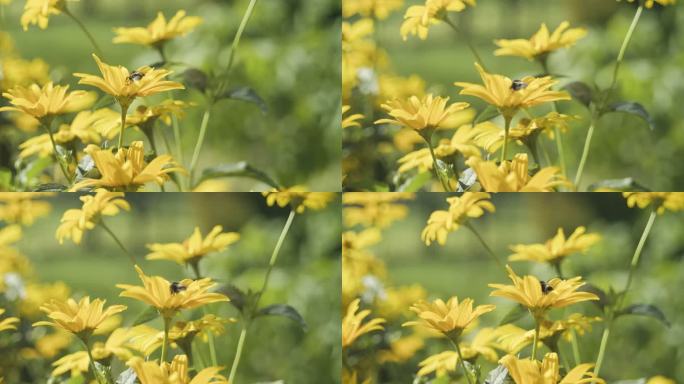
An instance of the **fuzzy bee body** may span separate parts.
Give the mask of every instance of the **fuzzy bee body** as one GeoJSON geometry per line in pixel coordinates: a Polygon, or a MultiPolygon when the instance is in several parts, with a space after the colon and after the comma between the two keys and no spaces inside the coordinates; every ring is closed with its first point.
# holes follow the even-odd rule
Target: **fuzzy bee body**
{"type": "Polygon", "coordinates": [[[139,81],[145,76],[144,73],[138,71],[134,71],[128,76],[127,80],[130,82],[135,82],[139,81]]]}
{"type": "Polygon", "coordinates": [[[178,282],[172,282],[170,285],[170,291],[172,294],[176,294],[187,289],[188,288],[178,282]]]}
{"type": "Polygon", "coordinates": [[[518,91],[523,89],[527,87],[528,85],[528,84],[521,80],[513,80],[511,87],[512,90],[514,91],[518,91]]]}
{"type": "Polygon", "coordinates": [[[553,291],[553,287],[548,284],[548,283],[544,281],[540,281],[541,289],[541,290],[543,294],[547,294],[553,291]]]}

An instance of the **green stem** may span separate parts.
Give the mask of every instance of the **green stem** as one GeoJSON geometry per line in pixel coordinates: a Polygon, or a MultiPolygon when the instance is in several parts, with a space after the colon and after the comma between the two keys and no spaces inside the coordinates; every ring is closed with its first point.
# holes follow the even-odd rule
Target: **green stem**
{"type": "MultiPolygon", "coordinates": [[[[213,333],[208,329],[207,334],[209,347],[211,360],[213,366],[218,366],[217,360],[217,356],[215,346],[215,342],[213,333]]],[[[194,273],[196,279],[198,280],[202,278],[199,267],[199,262],[191,262],[190,265],[194,273]]],[[[203,311],[204,315],[209,314],[208,305],[203,306],[203,311]]]]}
{"type": "Polygon", "coordinates": [[[449,186],[449,182],[444,180],[439,170],[437,159],[433,147],[431,143],[430,137],[424,137],[433,161],[433,170],[436,176],[440,182],[445,192],[452,192],[449,186]]]}
{"type": "Polygon", "coordinates": [[[575,189],[579,191],[580,183],[581,183],[584,169],[588,156],[594,131],[596,124],[596,118],[592,116],[590,126],[586,137],[584,146],[581,158],[575,178],[574,183],[575,189]]]}
{"type": "Polygon", "coordinates": [[[206,109],[203,115],[201,123],[199,135],[195,146],[190,166],[190,183],[192,189],[194,174],[197,163],[205,138],[209,120],[211,113],[211,106],[212,102],[210,102],[206,109]]]}
{"type": "Polygon", "coordinates": [[[136,265],[136,263],[134,255],[130,253],[113,231],[108,227],[102,219],[100,219],[100,226],[107,232],[123,251],[126,254],[133,265],[136,265]]]}
{"type": "MultiPolygon", "coordinates": [[[[554,140],[556,144],[561,171],[563,176],[567,176],[567,170],[565,158],[564,147],[562,141],[561,131],[559,127],[555,125],[554,130],[555,140],[554,140]]],[[[550,72],[548,66],[548,56],[541,59],[539,61],[545,73],[545,75],[550,76],[550,72]]],[[[553,101],[551,104],[553,111],[557,113],[558,109],[556,101],[553,101]]]]}
{"type": "Polygon", "coordinates": [[[244,345],[244,342],[246,337],[247,329],[246,325],[243,325],[238,342],[237,347],[236,354],[234,358],[229,376],[228,383],[235,383],[234,379],[240,360],[244,345]]]}
{"type": "Polygon", "coordinates": [[[87,37],[94,48],[97,54],[100,58],[104,59],[103,52],[97,43],[95,39],[84,24],[69,10],[64,6],[63,12],[73,20],[77,24],[87,37]]]}
{"type": "Polygon", "coordinates": [[[168,336],[170,324],[172,319],[171,318],[163,317],[164,327],[164,332],[160,362],[163,363],[166,361],[166,358],[168,350],[168,336]]]}
{"type": "Polygon", "coordinates": [[[250,2],[241,21],[235,36],[233,40],[229,54],[228,63],[225,71],[226,75],[225,80],[219,86],[218,91],[219,94],[223,92],[228,84],[228,79],[231,73],[232,67],[234,63],[235,55],[240,42],[241,37],[252,14],[258,0],[250,0],[250,2]]]}
{"type": "Polygon", "coordinates": [[[124,148],[123,147],[123,143],[125,126],[128,108],[129,108],[129,105],[123,105],[122,103],[121,108],[121,126],[118,143],[118,149],[124,148]]]}
{"type": "Polygon", "coordinates": [[[540,325],[540,321],[535,318],[535,331],[533,343],[532,347],[531,360],[536,360],[537,348],[538,350],[537,346],[539,339],[540,325]]]}
{"type": "Polygon", "coordinates": [[[579,346],[576,331],[573,329],[571,329],[571,342],[573,354],[574,362],[575,360],[575,366],[581,364],[581,355],[579,350],[579,346]]]}
{"type": "Polygon", "coordinates": [[[479,233],[472,225],[470,222],[466,222],[465,227],[469,229],[475,236],[479,241],[488,253],[500,268],[506,273],[506,270],[504,264],[488,245],[484,239],[479,233]]]}
{"type": "Polygon", "coordinates": [[[60,166],[61,171],[69,184],[71,184],[72,180],[70,176],[66,165],[62,156],[58,152],[56,143],[54,139],[54,136],[51,130],[50,125],[46,124],[42,124],[46,130],[50,139],[52,146],[53,151],[56,158],[60,166]]]}
{"type": "Polygon", "coordinates": [[[605,355],[606,348],[612,324],[612,320],[604,329],[602,337],[598,355],[593,373],[597,376],[595,377],[599,377],[600,369],[602,365],[603,359],[605,355]]]}
{"type": "Polygon", "coordinates": [[[512,117],[504,116],[505,122],[504,140],[501,155],[501,163],[502,163],[506,160],[507,154],[508,141],[509,131],[512,119],[512,117]]]}
{"type": "Polygon", "coordinates": [[[471,52],[476,60],[485,71],[487,71],[486,67],[481,57],[478,53],[477,50],[468,35],[461,30],[456,24],[452,22],[448,16],[445,16],[443,19],[445,23],[447,23],[458,35],[462,36],[471,52]]]}
{"type": "Polygon", "coordinates": [[[464,374],[469,384],[473,384],[473,382],[468,371],[467,370],[460,348],[457,341],[455,341],[450,338],[448,338],[451,343],[454,347],[458,355],[460,364],[462,368],[464,374]]]}
{"type": "Polygon", "coordinates": [[[79,338],[83,346],[87,353],[89,360],[89,364],[94,376],[99,384],[103,384],[101,376],[97,370],[95,365],[94,362],[95,361],[93,357],[89,347],[87,341],[79,338]]]}

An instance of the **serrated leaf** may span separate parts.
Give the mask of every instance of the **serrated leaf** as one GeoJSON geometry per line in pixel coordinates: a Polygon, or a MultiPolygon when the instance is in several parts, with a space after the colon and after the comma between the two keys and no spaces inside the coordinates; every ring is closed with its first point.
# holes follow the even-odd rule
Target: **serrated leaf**
{"type": "Polygon", "coordinates": [[[417,192],[429,182],[432,178],[432,174],[429,172],[424,172],[416,175],[407,180],[401,185],[397,189],[398,192],[417,192]]]}
{"type": "Polygon", "coordinates": [[[132,368],[128,368],[128,369],[120,373],[116,380],[116,384],[135,384],[137,379],[137,376],[135,372],[132,368]]]}
{"type": "Polygon", "coordinates": [[[485,384],[503,384],[507,382],[508,378],[508,370],[504,365],[499,365],[488,373],[485,380],[485,384]]]}
{"type": "Polygon", "coordinates": [[[582,104],[586,107],[589,107],[593,100],[594,93],[591,87],[585,83],[577,81],[576,82],[572,82],[566,85],[563,89],[569,93],[573,98],[582,104]]]}
{"type": "Polygon", "coordinates": [[[222,164],[204,169],[198,184],[203,181],[216,178],[233,177],[244,177],[254,179],[262,182],[274,188],[279,188],[279,184],[275,182],[272,178],[262,171],[253,167],[246,162],[242,161],[243,162],[222,164]]]}
{"type": "Polygon", "coordinates": [[[132,325],[133,326],[134,326],[146,323],[155,319],[159,316],[159,314],[156,308],[151,306],[149,307],[148,307],[137,315],[132,325]]]}
{"type": "Polygon", "coordinates": [[[218,291],[223,294],[227,296],[230,300],[230,304],[237,308],[238,310],[243,311],[245,305],[247,301],[247,295],[241,290],[237,287],[233,285],[226,285],[221,287],[218,291]]]}
{"type": "Polygon", "coordinates": [[[635,315],[651,317],[658,320],[664,324],[669,328],[670,324],[663,312],[657,307],[653,305],[649,304],[634,304],[627,307],[622,310],[618,313],[618,316],[629,315],[635,315]]]}
{"type": "Polygon", "coordinates": [[[631,114],[641,118],[648,123],[650,129],[653,130],[655,129],[655,125],[650,115],[646,109],[640,103],[632,102],[617,102],[612,104],[607,108],[606,113],[614,112],[631,114]]]}
{"type": "Polygon", "coordinates": [[[260,309],[257,313],[257,316],[280,316],[288,318],[298,323],[298,324],[305,332],[307,329],[307,324],[303,318],[295,308],[289,305],[283,304],[275,304],[260,309]]]}
{"type": "Polygon", "coordinates": [[[200,90],[201,92],[205,92],[208,82],[208,76],[202,71],[198,69],[194,68],[189,68],[183,72],[183,83],[189,88],[194,88],[200,90]]]}
{"type": "Polygon", "coordinates": [[[511,309],[504,317],[499,324],[499,326],[515,322],[523,318],[529,313],[527,309],[523,306],[518,304],[511,309]]]}
{"type": "Polygon", "coordinates": [[[629,177],[628,178],[618,179],[603,180],[592,184],[588,187],[588,191],[591,192],[603,189],[613,190],[618,191],[624,192],[647,191],[651,190],[636,182],[633,178],[629,177]]]}
{"type": "Polygon", "coordinates": [[[219,98],[224,98],[243,101],[255,104],[261,109],[262,113],[266,114],[268,111],[268,107],[266,103],[257,92],[253,89],[249,87],[236,87],[238,88],[229,89],[219,96],[219,98]]]}

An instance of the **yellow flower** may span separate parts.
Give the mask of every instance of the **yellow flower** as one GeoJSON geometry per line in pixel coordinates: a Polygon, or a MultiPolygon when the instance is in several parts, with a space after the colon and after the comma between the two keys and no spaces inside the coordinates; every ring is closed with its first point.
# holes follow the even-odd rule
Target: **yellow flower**
{"type": "MultiPolygon", "coordinates": [[[[346,117],[343,116],[342,123],[342,128],[357,127],[361,127],[360,123],[358,123],[358,119],[359,121],[365,117],[361,114],[353,114],[346,117]]],[[[342,107],[342,111],[343,115],[348,112],[351,108],[351,107],[347,105],[343,105],[342,107]]]]}
{"type": "MultiPolygon", "coordinates": [[[[125,362],[130,359],[133,355],[130,349],[125,346],[129,339],[130,329],[118,328],[112,332],[105,342],[95,342],[91,350],[92,356],[95,361],[108,365],[112,357],[115,356],[120,360],[125,362]]],[[[67,355],[54,362],[51,366],[55,367],[52,372],[52,376],[56,377],[69,372],[72,377],[89,371],[89,357],[87,351],[78,351],[67,355]]]]}
{"type": "Polygon", "coordinates": [[[419,368],[416,376],[420,377],[426,376],[435,373],[436,377],[442,377],[450,373],[456,372],[459,359],[458,353],[455,351],[446,351],[433,355],[432,355],[423,360],[418,364],[419,368]]]}
{"type": "Polygon", "coordinates": [[[393,119],[382,119],[375,122],[377,124],[392,124],[413,129],[425,138],[429,138],[434,130],[445,126],[445,122],[456,112],[464,110],[468,108],[470,104],[461,102],[452,104],[447,106],[449,98],[436,97],[430,94],[420,99],[414,95],[407,100],[396,100],[389,101],[381,106],[383,107],[393,119]]]}
{"type": "Polygon", "coordinates": [[[478,63],[474,63],[482,79],[484,85],[462,82],[453,83],[457,86],[463,88],[460,92],[461,95],[468,95],[478,97],[493,106],[497,107],[502,114],[507,118],[511,119],[520,108],[524,109],[548,102],[571,99],[570,95],[566,92],[549,90],[558,82],[549,76],[541,77],[536,77],[528,76],[520,80],[524,86],[520,87],[513,87],[513,80],[502,75],[487,73],[478,63]]]}
{"type": "Polygon", "coordinates": [[[448,12],[461,12],[468,6],[475,6],[475,0],[426,0],[425,5],[415,5],[408,8],[404,16],[404,21],[401,26],[400,31],[402,38],[406,41],[409,35],[416,35],[423,40],[427,38],[430,26],[438,23],[445,18],[448,12]]]}
{"type": "Polygon", "coordinates": [[[394,221],[404,218],[408,212],[407,206],[399,203],[403,200],[411,200],[415,198],[415,194],[411,193],[391,192],[351,192],[343,194],[342,199],[345,206],[343,214],[344,225],[348,227],[359,225],[370,227],[386,228],[394,221]]]}
{"type": "Polygon", "coordinates": [[[423,348],[425,344],[423,336],[413,334],[409,336],[399,338],[390,342],[389,350],[382,350],[378,352],[378,360],[381,364],[390,363],[402,363],[411,359],[417,352],[423,348]]]}
{"type": "Polygon", "coordinates": [[[50,81],[49,72],[49,67],[47,63],[41,59],[26,60],[16,57],[3,57],[0,63],[0,68],[3,73],[3,77],[0,81],[0,90],[10,89],[19,86],[28,86],[35,83],[42,86],[50,81]]]}
{"type": "Polygon", "coordinates": [[[303,186],[296,186],[288,188],[275,189],[261,193],[266,198],[267,206],[277,205],[282,208],[290,204],[297,213],[303,213],[306,209],[317,210],[324,209],[336,197],[336,193],[324,192],[310,192],[303,186]]]}
{"type": "Polygon", "coordinates": [[[623,195],[627,200],[627,205],[631,208],[636,206],[642,210],[651,204],[658,214],[662,214],[667,210],[675,212],[684,209],[684,193],[680,192],[624,192],[623,195]]]}
{"type": "Polygon", "coordinates": [[[575,253],[585,253],[589,248],[600,240],[599,234],[585,234],[587,228],[580,226],[566,239],[562,228],[558,229],[556,236],[542,244],[529,244],[531,245],[519,244],[510,247],[514,254],[509,256],[509,261],[518,261],[522,260],[553,263],[560,263],[568,256],[575,253]]]}
{"type": "Polygon", "coordinates": [[[565,280],[558,278],[554,278],[544,283],[546,287],[545,290],[539,279],[530,275],[519,277],[508,265],[506,267],[509,276],[514,285],[490,284],[487,286],[497,289],[489,295],[500,297],[508,298],[521,304],[531,310],[537,316],[552,308],[561,308],[584,301],[595,300],[599,300],[598,296],[592,293],[579,291],[577,290],[585,284],[580,276],[565,280]]]}
{"type": "Polygon", "coordinates": [[[40,314],[40,306],[44,303],[52,299],[55,299],[59,301],[66,301],[70,295],[70,289],[64,282],[59,281],[52,283],[28,283],[25,288],[26,289],[25,296],[22,300],[19,306],[19,311],[22,316],[35,317],[40,314]]]}
{"type": "Polygon", "coordinates": [[[538,58],[543,59],[550,53],[559,49],[569,47],[575,44],[587,34],[587,30],[583,28],[574,28],[568,29],[570,25],[568,21],[563,21],[553,33],[550,33],[545,23],[541,25],[540,29],[528,40],[524,39],[517,39],[511,40],[503,39],[495,40],[496,45],[501,47],[495,51],[495,55],[500,56],[518,56],[532,60],[538,58]]]}
{"type": "Polygon", "coordinates": [[[175,355],[171,364],[164,362],[160,366],[154,361],[146,361],[139,357],[133,357],[126,364],[134,370],[141,384],[228,384],[228,381],[219,373],[224,367],[208,367],[200,370],[191,380],[189,374],[188,359],[186,355],[175,355]]]}
{"type": "Polygon", "coordinates": [[[676,384],[676,382],[675,381],[664,376],[659,375],[657,376],[650,377],[646,384],[676,384]]]}
{"type": "Polygon", "coordinates": [[[146,245],[152,252],[145,257],[149,260],[170,260],[182,265],[186,264],[195,265],[200,261],[200,259],[210,253],[223,251],[230,245],[238,241],[240,236],[238,233],[232,232],[222,233],[223,227],[217,224],[205,238],[202,237],[199,227],[196,227],[190,237],[181,243],[168,243],[164,244],[156,243],[146,245]]]}
{"type": "MultiPolygon", "coordinates": [[[[492,328],[484,328],[479,330],[471,342],[462,342],[458,344],[465,360],[469,360],[476,359],[479,355],[490,361],[496,362],[499,357],[494,347],[498,347],[494,341],[497,335],[496,330],[492,328]]],[[[446,351],[436,355],[432,355],[419,363],[420,369],[417,374],[419,376],[425,376],[435,372],[437,378],[457,370],[457,365],[459,361],[459,357],[457,351],[446,351]]]]}
{"type": "Polygon", "coordinates": [[[18,86],[2,94],[7,98],[13,106],[9,106],[0,108],[0,112],[7,111],[14,111],[21,112],[43,121],[58,115],[74,112],[87,108],[95,101],[94,95],[85,91],[78,91],[68,92],[70,86],[58,86],[50,82],[41,87],[36,84],[26,87],[18,86]]]}
{"type": "Polygon", "coordinates": [[[429,302],[422,300],[411,306],[409,309],[417,314],[420,320],[407,322],[401,326],[423,326],[429,329],[437,331],[454,340],[459,337],[465,328],[482,315],[495,310],[495,305],[479,305],[473,309],[473,300],[469,298],[464,299],[459,303],[458,298],[456,296],[449,298],[446,303],[440,299],[429,302]]]}
{"type": "MultiPolygon", "coordinates": [[[[16,330],[15,322],[16,323],[17,323],[21,320],[15,317],[9,317],[4,319],[0,320],[0,332],[8,330],[16,330]]],[[[0,315],[2,315],[5,311],[5,309],[1,308],[0,309],[0,315]]]]}
{"type": "Polygon", "coordinates": [[[40,29],[46,29],[47,28],[50,15],[58,15],[65,9],[66,5],[65,0],[27,0],[24,9],[24,11],[21,17],[21,23],[24,31],[28,30],[29,25],[38,25],[40,29]]]}
{"type": "Polygon", "coordinates": [[[370,315],[371,311],[369,310],[363,310],[359,312],[359,307],[360,299],[356,299],[349,304],[346,314],[342,321],[342,347],[346,348],[350,346],[361,336],[374,331],[383,330],[384,328],[382,324],[386,322],[383,318],[378,318],[372,319],[364,324],[363,321],[370,315]]]}
{"type": "MultiPolygon", "coordinates": [[[[439,159],[447,159],[459,154],[465,158],[474,157],[478,157],[481,155],[480,150],[473,142],[475,136],[478,132],[465,124],[455,132],[451,139],[444,139],[434,148],[435,156],[439,159]]],[[[399,166],[398,173],[404,173],[417,168],[419,172],[425,172],[433,170],[434,164],[429,148],[423,148],[406,155],[398,160],[399,166]]]]}
{"type": "Polygon", "coordinates": [[[33,324],[33,326],[50,326],[68,331],[85,340],[104,323],[107,319],[116,314],[124,311],[127,307],[123,305],[115,305],[105,308],[106,300],[96,299],[91,302],[90,298],[87,296],[77,302],[71,298],[66,301],[60,301],[53,299],[41,306],[40,310],[46,313],[52,321],[40,321],[33,324]]]}
{"type": "MultiPolygon", "coordinates": [[[[135,111],[126,117],[126,125],[135,125],[142,128],[148,124],[152,124],[158,120],[162,120],[166,125],[170,125],[174,116],[182,120],[185,116],[185,109],[195,105],[194,103],[189,103],[179,100],[168,99],[157,105],[151,106],[140,105],[135,110],[135,111]]],[[[116,127],[118,130],[119,126],[116,127]]]]}
{"type": "Polygon", "coordinates": [[[556,167],[545,167],[540,169],[531,177],[528,170],[528,159],[527,154],[522,154],[516,154],[512,161],[506,161],[502,164],[498,166],[494,161],[485,161],[477,157],[473,157],[467,160],[466,164],[472,168],[477,175],[478,180],[483,189],[489,192],[552,192],[556,187],[564,185],[570,185],[568,181],[561,176],[560,169],[556,167]]]}
{"type": "Polygon", "coordinates": [[[50,193],[43,193],[30,192],[26,193],[18,192],[0,192],[0,220],[14,224],[14,223],[29,226],[33,224],[36,218],[47,215],[51,210],[51,205],[47,202],[32,199],[54,195],[50,193]]]}
{"type": "Polygon", "coordinates": [[[80,189],[93,187],[117,190],[136,191],[148,183],[154,182],[162,186],[169,178],[168,174],[175,172],[185,172],[184,168],[177,164],[171,156],[166,154],[157,156],[149,164],[145,159],[144,146],[142,141],[133,141],[128,148],[119,148],[115,155],[111,149],[102,149],[95,145],[89,145],[84,151],[92,157],[96,167],[102,177],[98,179],[86,178],[74,184],[70,190],[75,191],[80,189]]]}
{"type": "Polygon", "coordinates": [[[115,216],[122,210],[130,211],[130,205],[123,198],[124,194],[120,192],[110,192],[101,189],[96,191],[96,195],[87,195],[79,197],[83,204],[82,209],[70,209],[65,212],[60,221],[60,225],[56,232],[56,237],[61,245],[65,239],[70,239],[76,244],[80,244],[82,238],[85,231],[93,229],[97,224],[102,216],[115,216]]]}
{"type": "Polygon", "coordinates": [[[482,217],[486,211],[492,213],[496,210],[490,199],[490,194],[482,192],[465,192],[461,197],[451,197],[446,199],[449,204],[449,209],[434,211],[428,220],[427,225],[421,233],[421,237],[425,244],[429,246],[435,239],[441,246],[446,243],[448,233],[456,231],[461,226],[465,224],[468,219],[482,217]]]}
{"type": "Polygon", "coordinates": [[[74,73],[75,76],[80,78],[79,83],[93,86],[114,97],[121,106],[125,109],[129,106],[136,97],[144,97],[167,91],[185,88],[182,84],[164,79],[173,72],[163,69],[156,69],[149,67],[142,67],[131,73],[127,68],[120,66],[112,66],[102,62],[99,57],[93,54],[93,56],[100,70],[102,77],[81,73],[74,73]]]}
{"type": "Polygon", "coordinates": [[[225,332],[225,328],[224,324],[231,322],[235,322],[236,320],[232,318],[222,318],[212,314],[208,314],[197,320],[189,321],[176,321],[169,331],[169,338],[172,342],[179,343],[185,342],[189,345],[196,336],[200,336],[204,341],[208,341],[208,333],[210,332],[214,335],[219,335],[225,332]]]}
{"type": "Polygon", "coordinates": [[[190,16],[186,17],[186,12],[180,9],[168,22],[162,12],[158,12],[157,17],[145,28],[141,27],[131,28],[115,28],[114,31],[117,36],[112,40],[115,44],[126,43],[157,47],[160,48],[168,41],[177,37],[186,35],[203,22],[201,17],[190,16]]]}
{"type": "Polygon", "coordinates": [[[399,9],[403,6],[404,0],[343,0],[342,7],[343,17],[347,18],[357,14],[366,17],[376,18],[380,20],[386,19],[392,11],[399,9]]]}
{"type": "MultiPolygon", "coordinates": [[[[558,112],[551,112],[542,117],[533,119],[523,118],[519,119],[516,126],[510,127],[508,134],[508,140],[517,142],[521,145],[526,145],[530,148],[535,148],[536,140],[541,133],[545,133],[550,139],[554,139],[555,135],[555,128],[557,128],[562,132],[568,131],[568,124],[570,120],[576,119],[576,117],[557,113],[558,112]]],[[[505,136],[504,129],[491,122],[485,122],[476,125],[474,129],[475,133],[474,143],[483,148],[490,153],[496,153],[503,145],[505,136]]]]}
{"type": "Polygon", "coordinates": [[[558,357],[556,353],[547,353],[542,362],[528,359],[519,359],[515,356],[511,355],[507,355],[501,359],[500,363],[505,366],[516,384],[562,384],[605,383],[605,381],[595,376],[590,370],[594,364],[582,364],[578,365],[568,372],[562,380],[560,378],[558,357]]]}
{"type": "Polygon", "coordinates": [[[420,98],[424,97],[425,93],[426,85],[425,81],[420,76],[412,75],[405,77],[384,73],[378,74],[378,81],[379,91],[375,101],[380,105],[386,100],[397,99],[407,99],[412,96],[416,96],[420,98]]]}
{"type": "Polygon", "coordinates": [[[126,297],[141,301],[156,308],[164,318],[172,318],[179,310],[196,308],[203,305],[218,302],[229,301],[228,297],[219,293],[211,293],[207,291],[217,285],[209,278],[205,278],[196,280],[186,279],[174,284],[183,288],[181,289],[171,290],[172,283],[160,276],[148,276],[144,274],[141,268],[136,265],[135,268],[144,286],[137,286],[125,284],[118,284],[115,286],[123,290],[119,296],[126,297]]]}
{"type": "MultiPolygon", "coordinates": [[[[676,4],[676,0],[645,0],[644,4],[646,8],[648,8],[649,9],[653,7],[655,3],[657,3],[663,6],[673,5],[676,4]]],[[[628,0],[628,2],[633,2],[636,0],[628,0]]]]}

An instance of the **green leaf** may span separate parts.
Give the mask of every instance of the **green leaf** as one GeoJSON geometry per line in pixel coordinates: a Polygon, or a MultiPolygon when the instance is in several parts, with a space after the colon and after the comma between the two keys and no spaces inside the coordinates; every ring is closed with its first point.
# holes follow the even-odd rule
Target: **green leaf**
{"type": "Polygon", "coordinates": [[[305,331],[307,330],[307,325],[305,321],[295,308],[289,305],[283,304],[275,304],[260,309],[257,314],[257,316],[280,316],[288,318],[294,321],[305,331]]]}
{"type": "Polygon", "coordinates": [[[197,184],[201,183],[203,181],[216,178],[233,177],[242,177],[254,179],[266,184],[274,188],[279,188],[279,184],[275,182],[272,178],[262,171],[253,167],[246,162],[242,161],[243,162],[222,164],[204,169],[201,177],[197,184]]]}
{"type": "Polygon", "coordinates": [[[617,102],[608,106],[606,113],[616,112],[619,113],[625,113],[633,115],[639,117],[648,123],[650,129],[652,130],[656,129],[654,123],[650,115],[646,109],[640,103],[632,102],[617,102]]]}
{"type": "Polygon", "coordinates": [[[521,319],[526,316],[530,312],[523,306],[518,304],[510,310],[504,317],[499,324],[499,326],[515,322],[521,319]]]}
{"type": "Polygon", "coordinates": [[[416,175],[407,180],[397,188],[397,192],[417,192],[424,186],[432,179],[432,174],[429,172],[424,172],[416,175]]]}
{"type": "Polygon", "coordinates": [[[25,184],[31,184],[33,180],[39,177],[45,169],[52,165],[52,159],[49,157],[43,157],[29,163],[26,167],[21,174],[23,180],[25,184]]]}
{"type": "Polygon", "coordinates": [[[650,191],[649,189],[635,181],[633,178],[629,177],[628,178],[603,180],[592,184],[588,187],[588,191],[591,192],[601,189],[608,189],[620,191],[625,192],[646,191],[650,191]]]}
{"type": "Polygon", "coordinates": [[[151,306],[144,310],[140,313],[136,317],[132,325],[133,326],[135,326],[146,323],[155,319],[159,316],[157,309],[151,306]]]}
{"type": "Polygon", "coordinates": [[[255,104],[257,106],[261,109],[262,113],[266,114],[268,111],[268,107],[265,101],[259,96],[255,90],[249,87],[238,87],[225,91],[223,94],[219,95],[219,98],[224,98],[243,101],[255,104]]]}
{"type": "Polygon", "coordinates": [[[669,322],[664,314],[660,309],[653,305],[647,304],[635,304],[621,310],[617,315],[619,316],[628,315],[635,315],[651,317],[658,320],[668,327],[670,326],[670,322],[669,322]]]}
{"type": "Polygon", "coordinates": [[[477,124],[481,122],[490,120],[500,115],[500,113],[497,108],[490,105],[489,105],[479,113],[476,117],[473,122],[473,125],[477,124]]]}
{"type": "Polygon", "coordinates": [[[135,372],[132,368],[128,368],[128,369],[120,373],[116,380],[116,384],[136,384],[137,376],[135,372]]]}
{"type": "Polygon", "coordinates": [[[202,71],[198,69],[194,68],[190,68],[183,72],[183,81],[185,85],[189,88],[194,88],[200,90],[201,92],[205,92],[208,82],[208,76],[202,71]]]}
{"type": "Polygon", "coordinates": [[[42,184],[37,187],[32,191],[34,192],[61,192],[65,191],[69,188],[68,187],[64,185],[56,183],[45,183],[47,184],[42,184]]]}
{"type": "Polygon", "coordinates": [[[585,83],[577,81],[578,82],[572,82],[566,85],[563,89],[569,93],[573,98],[582,104],[586,107],[589,107],[592,102],[594,98],[593,91],[591,87],[585,83]]]}
{"type": "Polygon", "coordinates": [[[508,377],[508,371],[506,367],[502,365],[499,365],[488,373],[484,383],[489,384],[502,384],[509,383],[510,379],[508,377]]]}
{"type": "Polygon", "coordinates": [[[226,296],[230,299],[229,303],[242,312],[244,308],[247,301],[247,295],[241,290],[237,287],[233,285],[226,285],[221,287],[218,291],[226,296]]]}

